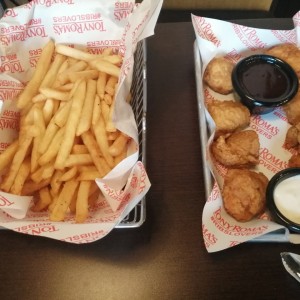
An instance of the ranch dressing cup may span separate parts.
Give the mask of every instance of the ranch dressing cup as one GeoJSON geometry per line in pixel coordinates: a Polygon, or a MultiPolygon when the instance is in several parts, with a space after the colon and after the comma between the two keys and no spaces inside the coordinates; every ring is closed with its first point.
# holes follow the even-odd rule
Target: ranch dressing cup
{"type": "Polygon", "coordinates": [[[267,205],[270,210],[271,214],[275,221],[285,226],[292,231],[300,232],[300,194],[299,190],[300,186],[300,168],[289,168],[281,171],[274,175],[270,181],[268,185],[266,193],[267,199],[267,205]]]}

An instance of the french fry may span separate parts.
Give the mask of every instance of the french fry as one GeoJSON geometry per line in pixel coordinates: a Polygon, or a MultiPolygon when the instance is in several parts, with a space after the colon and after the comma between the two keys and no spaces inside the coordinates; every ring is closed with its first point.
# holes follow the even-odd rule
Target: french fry
{"type": "Polygon", "coordinates": [[[39,89],[39,92],[46,97],[45,98],[45,99],[49,99],[48,98],[62,101],[66,101],[70,100],[70,97],[69,92],[65,92],[61,91],[51,88],[45,87],[43,87],[39,89]]]}
{"type": "Polygon", "coordinates": [[[38,160],[40,156],[40,154],[38,151],[39,146],[42,139],[42,135],[45,133],[46,127],[44,119],[42,110],[37,107],[34,110],[34,122],[35,126],[39,128],[40,134],[34,138],[33,143],[33,145],[31,155],[31,173],[33,173],[38,167],[38,160]]]}
{"type": "Polygon", "coordinates": [[[77,173],[78,168],[76,167],[78,166],[73,166],[75,167],[70,168],[68,171],[63,174],[62,175],[59,179],[59,181],[67,181],[75,177],[77,173]]]}
{"type": "Polygon", "coordinates": [[[50,186],[51,186],[51,190],[52,190],[54,194],[58,194],[61,186],[62,185],[62,181],[59,180],[63,174],[64,172],[64,170],[55,170],[55,171],[51,179],[50,186]]]}
{"type": "Polygon", "coordinates": [[[74,144],[72,148],[72,149],[71,153],[74,154],[88,154],[89,152],[86,146],[84,145],[78,144],[74,144]]]}
{"type": "Polygon", "coordinates": [[[105,87],[105,92],[110,95],[113,96],[115,95],[115,87],[118,81],[118,78],[113,76],[110,76],[105,87]]]}
{"type": "Polygon", "coordinates": [[[57,80],[59,81],[60,85],[62,85],[66,84],[69,80],[69,74],[71,74],[73,72],[77,72],[85,70],[88,64],[84,61],[80,60],[82,61],[78,61],[62,72],[57,76],[57,80]]]}
{"type": "Polygon", "coordinates": [[[9,192],[12,185],[16,177],[18,172],[21,165],[24,160],[30,146],[33,138],[30,136],[26,136],[23,138],[19,138],[19,143],[18,148],[15,154],[8,172],[7,177],[5,177],[0,187],[2,191],[9,192]]]}
{"type": "Polygon", "coordinates": [[[76,132],[76,130],[79,120],[80,115],[84,100],[86,91],[86,85],[85,81],[81,81],[78,86],[73,97],[69,116],[66,124],[65,135],[61,146],[58,153],[55,163],[55,169],[64,169],[66,160],[71,151],[76,132]]]}
{"type": "Polygon", "coordinates": [[[99,71],[104,72],[110,75],[114,76],[118,78],[120,74],[120,67],[117,66],[113,64],[106,60],[101,59],[97,59],[95,60],[91,60],[89,61],[89,65],[99,71]]]}
{"type": "Polygon", "coordinates": [[[55,58],[43,80],[41,83],[40,87],[52,87],[56,79],[56,77],[60,69],[60,68],[66,59],[66,57],[65,56],[60,54],[56,54],[55,58]]]}
{"type": "Polygon", "coordinates": [[[36,192],[43,188],[44,187],[48,186],[50,182],[50,179],[45,179],[47,180],[43,180],[37,183],[33,181],[26,181],[23,187],[21,195],[26,196],[32,195],[36,192]]]}
{"type": "Polygon", "coordinates": [[[72,48],[65,45],[63,45],[59,44],[61,45],[56,45],[56,47],[55,51],[66,56],[74,58],[78,60],[88,61],[96,58],[98,57],[94,55],[83,51],[78,49],[72,48]]]}
{"type": "Polygon", "coordinates": [[[45,187],[39,190],[39,199],[35,205],[30,209],[35,212],[39,212],[44,210],[51,204],[52,200],[52,198],[48,187],[45,187]]]}
{"type": "Polygon", "coordinates": [[[24,108],[31,100],[37,93],[38,90],[49,68],[54,50],[55,46],[53,41],[49,39],[49,41],[45,46],[42,51],[41,55],[37,63],[33,76],[19,96],[17,100],[17,107],[20,109],[24,108]]]}
{"type": "Polygon", "coordinates": [[[96,70],[86,70],[78,72],[73,72],[68,75],[68,77],[69,81],[73,83],[80,79],[88,80],[89,79],[97,79],[98,75],[99,72],[96,70]]]}
{"type": "Polygon", "coordinates": [[[54,120],[51,120],[48,126],[42,139],[41,140],[38,150],[40,154],[42,154],[46,151],[50,144],[52,140],[56,134],[60,127],[58,126],[54,123],[54,120]]]}
{"type": "Polygon", "coordinates": [[[101,100],[105,99],[104,98],[105,92],[105,88],[107,80],[107,76],[108,77],[106,73],[100,71],[98,76],[97,85],[97,93],[101,100]]]}
{"type": "Polygon", "coordinates": [[[93,128],[95,134],[96,140],[101,151],[103,156],[110,167],[113,168],[114,166],[114,162],[113,158],[109,152],[109,146],[106,135],[105,125],[104,120],[102,116],[101,115],[97,123],[97,124],[94,125],[93,128]]]}
{"type": "Polygon", "coordinates": [[[91,181],[81,181],[79,187],[77,196],[76,207],[76,215],[75,219],[77,223],[83,223],[86,219],[88,216],[88,206],[89,190],[91,186],[91,181]]]}
{"type": "Polygon", "coordinates": [[[92,125],[95,125],[98,121],[100,117],[101,113],[101,101],[99,96],[97,94],[95,97],[93,110],[92,121],[92,125]]]}
{"type": "Polygon", "coordinates": [[[54,109],[54,100],[52,99],[47,99],[45,102],[43,109],[43,114],[46,126],[47,125],[48,125],[53,115],[54,109]]]}
{"type": "Polygon", "coordinates": [[[113,143],[109,148],[109,152],[111,155],[112,156],[117,156],[121,154],[124,150],[127,144],[128,140],[128,136],[122,133],[120,133],[116,140],[113,143]]]}
{"type": "Polygon", "coordinates": [[[12,161],[14,156],[17,151],[19,143],[19,140],[17,139],[9,145],[0,155],[0,172],[2,172],[7,166],[11,164],[12,161]]]}
{"type": "Polygon", "coordinates": [[[63,127],[64,128],[60,128],[56,133],[47,149],[40,157],[38,161],[38,164],[41,166],[45,165],[55,159],[61,145],[64,136],[65,128],[63,127]]]}
{"type": "Polygon", "coordinates": [[[10,192],[16,195],[21,195],[22,190],[25,182],[30,173],[30,159],[28,158],[24,160],[20,167],[16,176],[13,184],[11,188],[10,192]]]}
{"type": "Polygon", "coordinates": [[[100,178],[104,176],[101,176],[101,175],[97,169],[93,170],[90,170],[92,171],[86,170],[80,172],[78,177],[76,179],[79,181],[84,181],[88,180],[91,181],[97,179],[95,178],[100,178]]]}
{"type": "Polygon", "coordinates": [[[65,163],[65,167],[70,167],[84,165],[89,165],[93,163],[93,162],[92,158],[90,154],[70,154],[66,160],[65,163]]]}
{"type": "Polygon", "coordinates": [[[104,177],[106,174],[106,173],[103,167],[101,159],[100,150],[98,145],[93,135],[90,131],[89,131],[82,133],[82,138],[83,142],[86,146],[98,171],[100,175],[100,177],[104,177]]]}
{"type": "Polygon", "coordinates": [[[89,130],[91,126],[93,113],[94,100],[96,95],[97,82],[94,80],[88,80],[87,83],[86,97],[85,98],[84,103],[80,117],[79,123],[76,132],[76,136],[80,136],[83,133],[89,130]]]}
{"type": "Polygon", "coordinates": [[[66,182],[63,187],[61,192],[60,193],[56,203],[51,213],[50,214],[50,220],[53,221],[63,221],[65,217],[65,215],[70,204],[73,196],[76,190],[79,183],[79,182],[74,179],[70,179],[72,180],[66,182]]]}

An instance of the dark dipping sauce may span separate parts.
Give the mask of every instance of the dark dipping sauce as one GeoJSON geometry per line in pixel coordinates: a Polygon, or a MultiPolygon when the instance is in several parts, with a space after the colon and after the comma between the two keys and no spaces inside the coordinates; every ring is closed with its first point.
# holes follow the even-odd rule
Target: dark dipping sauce
{"type": "Polygon", "coordinates": [[[234,88],[235,94],[242,103],[248,107],[251,113],[258,114],[262,114],[270,112],[276,107],[283,105],[290,101],[295,95],[297,93],[299,84],[297,75],[290,65],[279,59],[269,55],[259,54],[246,57],[237,63],[232,73],[232,83],[234,88]]]}
{"type": "Polygon", "coordinates": [[[244,71],[240,74],[241,78],[241,83],[244,87],[248,94],[252,96],[257,100],[270,101],[275,101],[283,95],[287,93],[291,88],[289,79],[285,72],[274,64],[263,61],[264,62],[255,62],[250,64],[245,67],[244,71]]]}

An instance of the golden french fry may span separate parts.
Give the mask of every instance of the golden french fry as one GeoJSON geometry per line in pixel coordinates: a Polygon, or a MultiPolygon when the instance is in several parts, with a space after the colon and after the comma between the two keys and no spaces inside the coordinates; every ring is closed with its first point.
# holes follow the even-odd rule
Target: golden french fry
{"type": "Polygon", "coordinates": [[[115,102],[113,101],[110,107],[109,113],[107,118],[106,125],[106,131],[109,132],[115,132],[117,130],[113,121],[114,106],[115,102]]]}
{"type": "Polygon", "coordinates": [[[74,179],[70,179],[72,180],[66,182],[63,187],[61,192],[58,197],[57,202],[52,211],[50,214],[50,220],[53,221],[63,221],[65,217],[65,215],[70,204],[73,196],[76,191],[79,182],[74,179]]]}
{"type": "Polygon", "coordinates": [[[112,142],[119,136],[120,132],[117,130],[113,132],[107,132],[107,137],[108,141],[112,142]]]}
{"type": "Polygon", "coordinates": [[[35,106],[34,113],[34,122],[35,126],[39,128],[40,134],[34,138],[33,143],[33,145],[31,153],[31,172],[34,172],[38,167],[38,160],[40,156],[40,154],[38,151],[39,146],[42,139],[42,135],[45,133],[46,127],[44,119],[42,110],[40,108],[36,107],[35,106]]]}
{"type": "Polygon", "coordinates": [[[103,156],[107,162],[110,167],[113,168],[114,165],[114,161],[112,156],[110,155],[109,150],[109,146],[106,134],[106,132],[104,120],[102,116],[101,115],[97,123],[97,124],[94,125],[93,128],[96,139],[96,140],[101,151],[103,156]]]}
{"type": "Polygon", "coordinates": [[[65,167],[70,167],[82,165],[89,165],[93,163],[93,162],[92,158],[90,154],[70,154],[67,158],[65,162],[65,167]]]}
{"type": "Polygon", "coordinates": [[[74,83],[67,83],[61,86],[57,86],[57,90],[62,91],[71,91],[73,89],[74,85],[74,83]]]}
{"type": "Polygon", "coordinates": [[[99,96],[97,94],[95,97],[93,110],[92,121],[92,125],[95,125],[98,121],[101,114],[101,101],[99,96]]]}
{"type": "Polygon", "coordinates": [[[47,127],[44,135],[42,139],[41,140],[38,150],[39,153],[42,154],[46,151],[57,132],[60,128],[60,127],[55,124],[54,121],[55,120],[51,120],[47,127]]]}
{"type": "Polygon", "coordinates": [[[32,102],[35,103],[39,102],[43,102],[47,100],[47,97],[43,94],[40,93],[38,94],[32,98],[32,102]]]}
{"type": "Polygon", "coordinates": [[[73,97],[70,111],[68,119],[66,125],[65,134],[55,162],[55,169],[64,169],[66,160],[72,149],[73,144],[76,132],[76,129],[78,124],[81,111],[84,101],[86,90],[86,81],[81,81],[78,86],[73,97]]]}
{"type": "Polygon", "coordinates": [[[129,139],[130,138],[126,135],[122,133],[120,133],[116,140],[113,143],[109,148],[109,153],[113,156],[117,156],[121,154],[126,147],[127,143],[129,139]]]}
{"type": "Polygon", "coordinates": [[[118,78],[113,76],[110,76],[105,87],[105,92],[110,95],[113,96],[114,96],[115,92],[115,88],[118,81],[118,78]]]}
{"type": "Polygon", "coordinates": [[[51,186],[51,190],[54,194],[58,194],[61,186],[62,185],[62,181],[59,180],[62,175],[63,175],[64,171],[65,170],[55,170],[55,171],[51,179],[50,186],[51,186]]]}
{"type": "Polygon", "coordinates": [[[65,56],[60,54],[56,54],[54,60],[51,65],[40,86],[41,87],[47,87],[45,86],[51,87],[54,83],[56,79],[56,77],[60,69],[60,68],[66,59],[66,57],[65,56]]]}
{"type": "Polygon", "coordinates": [[[51,204],[52,200],[52,198],[48,187],[45,187],[39,190],[39,199],[32,208],[31,210],[35,212],[39,212],[44,210],[51,204]]]}
{"type": "Polygon", "coordinates": [[[47,99],[44,105],[43,110],[43,114],[46,126],[47,125],[48,125],[53,115],[54,109],[54,100],[52,99],[47,99]]]}
{"type": "Polygon", "coordinates": [[[127,148],[124,148],[123,150],[119,155],[114,157],[115,166],[116,165],[117,165],[127,157],[127,148]]]}
{"type": "Polygon", "coordinates": [[[85,70],[87,66],[87,63],[83,61],[77,61],[76,63],[72,65],[63,72],[59,74],[57,80],[59,81],[60,85],[62,85],[66,84],[69,80],[69,74],[71,74],[73,72],[77,72],[85,70]]]}
{"type": "Polygon", "coordinates": [[[62,143],[63,138],[64,136],[65,128],[63,127],[58,130],[46,150],[40,157],[38,161],[38,164],[41,166],[45,165],[52,161],[56,156],[62,143]]]}
{"type": "Polygon", "coordinates": [[[68,77],[69,81],[73,83],[77,81],[78,80],[82,79],[86,80],[91,79],[97,79],[98,77],[98,73],[100,73],[96,70],[86,70],[78,72],[73,72],[69,74],[68,73],[68,77]]]}
{"type": "Polygon", "coordinates": [[[101,56],[101,60],[103,60],[115,65],[120,65],[122,62],[122,57],[120,55],[116,54],[114,55],[103,55],[101,56]]]}
{"type": "Polygon", "coordinates": [[[88,154],[89,152],[86,146],[84,145],[78,144],[74,144],[72,148],[72,149],[71,153],[74,154],[88,154]]]}
{"type": "Polygon", "coordinates": [[[105,99],[104,98],[106,82],[107,82],[107,77],[108,77],[106,73],[100,71],[98,76],[97,85],[97,93],[101,100],[105,99]]]}
{"type": "Polygon", "coordinates": [[[105,94],[103,99],[104,101],[107,105],[111,105],[113,101],[113,99],[111,95],[109,94],[105,94]]]}
{"type": "Polygon", "coordinates": [[[39,92],[43,95],[44,95],[46,99],[48,98],[62,101],[66,101],[70,100],[70,96],[69,92],[65,92],[57,90],[52,88],[47,87],[43,87],[39,89],[39,92]]]}
{"type": "Polygon", "coordinates": [[[17,151],[19,143],[19,140],[17,139],[9,145],[0,155],[0,171],[1,173],[4,169],[6,167],[11,164],[12,161],[14,156],[17,151]]]}
{"type": "Polygon", "coordinates": [[[75,177],[77,173],[78,168],[76,167],[78,166],[75,166],[71,168],[63,174],[62,175],[59,179],[59,181],[67,181],[75,177]]]}
{"type": "Polygon", "coordinates": [[[57,126],[61,127],[65,126],[67,120],[69,115],[72,103],[72,101],[69,101],[62,106],[60,106],[60,107],[56,113],[53,117],[53,121],[57,126]]]}
{"type": "Polygon", "coordinates": [[[78,60],[82,60],[87,61],[97,58],[98,57],[94,55],[83,51],[78,49],[72,48],[68,46],[59,44],[60,45],[56,45],[56,47],[55,51],[66,56],[74,58],[78,60]]]}
{"type": "Polygon", "coordinates": [[[26,181],[23,187],[22,192],[21,194],[25,196],[32,195],[36,192],[45,187],[50,183],[50,179],[45,179],[47,180],[43,180],[38,183],[37,183],[33,181],[26,181]]]}
{"type": "Polygon", "coordinates": [[[83,142],[86,146],[98,171],[100,175],[100,177],[102,177],[106,175],[106,173],[102,165],[101,156],[101,152],[97,143],[93,135],[89,130],[81,135],[83,142]]]}
{"type": "Polygon", "coordinates": [[[99,71],[104,72],[110,75],[117,77],[119,77],[120,73],[120,68],[106,60],[101,59],[97,59],[95,60],[91,60],[89,61],[89,65],[93,68],[99,71]]]}
{"type": "Polygon", "coordinates": [[[79,176],[75,179],[79,181],[91,180],[95,180],[96,178],[100,178],[104,177],[102,176],[101,175],[97,169],[95,170],[90,170],[92,171],[85,170],[79,173],[79,176]]]}
{"type": "Polygon", "coordinates": [[[86,96],[84,102],[84,103],[80,117],[79,123],[77,127],[76,134],[76,136],[80,136],[83,132],[85,132],[89,130],[91,126],[93,113],[94,101],[96,93],[97,84],[95,80],[88,80],[87,83],[86,96]]]}
{"type": "Polygon", "coordinates": [[[88,216],[88,206],[89,190],[91,186],[91,181],[81,181],[79,187],[77,196],[76,207],[76,215],[75,219],[77,223],[83,223],[86,219],[88,216]]]}
{"type": "Polygon", "coordinates": [[[105,101],[101,101],[101,111],[105,124],[108,122],[109,118],[110,111],[110,107],[105,101]]]}
{"type": "Polygon", "coordinates": [[[42,51],[41,55],[37,63],[33,76],[19,96],[17,100],[17,107],[20,109],[24,108],[30,102],[32,98],[36,95],[41,83],[43,80],[49,68],[54,50],[54,43],[51,39],[45,46],[42,51]]]}
{"type": "Polygon", "coordinates": [[[24,184],[30,173],[30,159],[28,158],[24,160],[20,167],[16,176],[13,184],[11,188],[10,192],[16,195],[21,195],[21,194],[24,184]]]}
{"type": "Polygon", "coordinates": [[[15,154],[10,167],[7,175],[4,179],[1,185],[1,189],[6,192],[10,192],[9,191],[13,183],[21,165],[23,162],[30,146],[31,146],[32,140],[33,138],[30,136],[24,136],[26,137],[19,138],[19,143],[18,148],[15,154]]]}

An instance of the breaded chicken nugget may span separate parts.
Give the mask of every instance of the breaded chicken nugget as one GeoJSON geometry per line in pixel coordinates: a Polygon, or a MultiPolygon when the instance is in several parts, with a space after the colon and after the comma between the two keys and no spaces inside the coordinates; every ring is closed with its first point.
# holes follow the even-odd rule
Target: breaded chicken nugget
{"type": "Polygon", "coordinates": [[[287,119],[290,124],[295,125],[300,122],[300,91],[299,89],[297,93],[292,100],[285,105],[284,104],[283,108],[286,114],[287,119]]]}
{"type": "Polygon", "coordinates": [[[285,145],[287,149],[295,148],[296,147],[299,145],[298,138],[300,132],[298,130],[296,126],[291,126],[287,131],[285,139],[285,145]]]}
{"type": "Polygon", "coordinates": [[[266,199],[265,194],[268,182],[268,178],[262,173],[257,173],[253,171],[246,169],[229,169],[225,177],[222,193],[224,207],[228,214],[238,221],[243,222],[250,221],[250,220],[264,212],[266,205],[266,199]]]}
{"type": "Polygon", "coordinates": [[[282,44],[274,46],[269,49],[265,52],[266,54],[274,56],[283,60],[289,64],[294,70],[299,78],[300,78],[300,52],[299,48],[295,45],[294,44],[284,43],[286,44],[282,44]]]}
{"type": "Polygon", "coordinates": [[[294,154],[296,155],[291,155],[293,156],[289,159],[288,164],[289,167],[300,167],[300,154],[294,154]]]}
{"type": "Polygon", "coordinates": [[[236,132],[230,135],[225,136],[221,136],[212,143],[211,148],[212,153],[219,162],[227,167],[245,167],[255,165],[259,163],[259,150],[260,146],[258,134],[252,130],[244,130],[246,131],[236,132]]]}
{"type": "Polygon", "coordinates": [[[231,93],[233,90],[232,82],[231,78],[231,74],[234,66],[233,62],[232,62],[227,59],[223,57],[219,57],[217,58],[213,58],[209,63],[204,73],[203,79],[206,84],[213,90],[218,93],[226,95],[227,94],[231,93]]]}
{"type": "Polygon", "coordinates": [[[250,113],[247,107],[240,103],[232,100],[228,101],[222,101],[214,100],[206,106],[216,125],[216,137],[222,134],[231,133],[239,129],[242,129],[249,125],[250,121],[250,113]]]}

